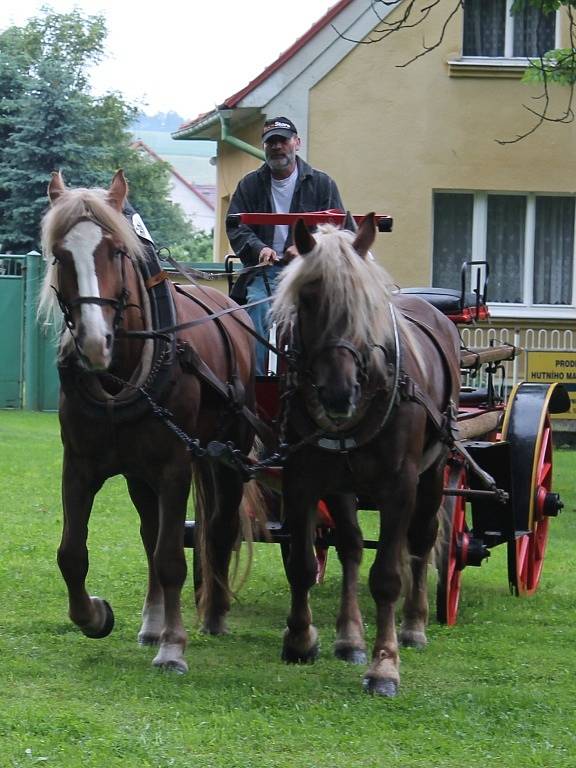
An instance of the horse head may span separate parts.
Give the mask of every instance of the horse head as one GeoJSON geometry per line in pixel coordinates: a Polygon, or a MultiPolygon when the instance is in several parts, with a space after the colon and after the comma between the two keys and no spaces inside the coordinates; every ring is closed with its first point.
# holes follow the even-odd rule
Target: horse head
{"type": "Polygon", "coordinates": [[[49,303],[48,295],[54,292],[68,330],[68,347],[73,341],[79,365],[94,372],[108,370],[112,362],[115,337],[128,303],[128,296],[135,288],[129,284],[127,262],[131,256],[139,252],[140,243],[121,213],[128,191],[126,180],[121,170],[116,173],[108,190],[67,189],[59,172],[54,172],[48,187],[48,196],[52,206],[43,220],[43,247],[46,258],[51,260],[41,298],[41,306],[49,303]]]}
{"type": "Polygon", "coordinates": [[[373,365],[375,346],[372,339],[382,321],[382,306],[386,303],[387,287],[377,288],[384,283],[389,287],[389,277],[368,255],[377,231],[374,214],[367,214],[355,233],[322,226],[315,237],[300,219],[294,227],[294,241],[301,258],[287,269],[286,280],[282,279],[277,300],[273,308],[273,314],[282,301],[291,301],[293,305],[292,328],[305,390],[316,420],[323,426],[341,426],[354,417],[361,402],[373,365]]]}

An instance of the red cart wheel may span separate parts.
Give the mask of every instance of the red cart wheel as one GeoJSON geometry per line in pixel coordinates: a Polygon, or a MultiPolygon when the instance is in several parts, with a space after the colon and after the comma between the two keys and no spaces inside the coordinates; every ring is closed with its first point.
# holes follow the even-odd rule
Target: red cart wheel
{"type": "Polygon", "coordinates": [[[510,545],[509,557],[511,561],[509,565],[511,572],[509,576],[512,590],[519,596],[529,596],[535,592],[540,581],[549,532],[549,518],[547,512],[547,504],[551,497],[552,477],[552,434],[549,417],[546,415],[545,424],[537,448],[536,459],[532,479],[533,497],[531,513],[532,521],[530,531],[515,538],[514,546],[510,545]]]}
{"type": "Polygon", "coordinates": [[[563,406],[562,391],[555,392],[556,385],[547,384],[521,383],[512,392],[506,413],[501,437],[510,443],[511,481],[511,503],[513,515],[513,525],[508,538],[508,578],[512,592],[520,596],[533,595],[540,582],[548,537],[549,517],[557,515],[562,506],[558,495],[552,492],[552,434],[549,412],[561,412],[563,406]],[[557,399],[560,405],[554,403],[557,399]]]}
{"type": "MultiPolygon", "coordinates": [[[[436,598],[436,613],[438,622],[449,625],[456,623],[461,587],[461,574],[466,563],[469,543],[469,534],[466,522],[466,501],[464,496],[456,495],[444,495],[442,511],[440,543],[437,559],[438,576],[436,598]]],[[[445,469],[445,490],[457,491],[468,488],[466,468],[461,463],[450,462],[445,469]]]]}

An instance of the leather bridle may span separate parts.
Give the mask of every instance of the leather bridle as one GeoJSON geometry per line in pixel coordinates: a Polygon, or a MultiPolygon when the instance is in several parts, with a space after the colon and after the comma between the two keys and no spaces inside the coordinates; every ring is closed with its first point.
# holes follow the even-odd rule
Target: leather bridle
{"type": "MultiPolygon", "coordinates": [[[[72,310],[83,305],[95,305],[114,308],[114,316],[112,326],[115,333],[122,324],[124,310],[129,306],[128,300],[130,293],[126,286],[126,274],[125,259],[130,258],[126,250],[122,248],[116,248],[114,255],[121,257],[121,289],[119,294],[116,298],[112,298],[96,296],[81,296],[67,301],[63,297],[61,292],[53,285],[52,288],[55,292],[58,303],[63,315],[64,322],[76,344],[76,339],[73,332],[76,326],[73,316],[72,310]]],[[[53,263],[60,267],[62,263],[58,256],[53,256],[53,263]]]]}

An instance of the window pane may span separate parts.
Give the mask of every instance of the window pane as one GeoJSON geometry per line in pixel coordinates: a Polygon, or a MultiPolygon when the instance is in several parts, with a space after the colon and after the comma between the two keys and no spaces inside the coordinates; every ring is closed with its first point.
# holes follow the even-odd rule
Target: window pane
{"type": "Polygon", "coordinates": [[[535,57],[555,48],[555,25],[556,17],[555,13],[544,14],[537,8],[531,5],[527,5],[513,15],[514,32],[513,55],[520,57],[535,57]]]}
{"type": "Polygon", "coordinates": [[[506,0],[466,0],[464,7],[464,27],[463,56],[480,56],[493,57],[504,56],[506,12],[506,0]]]}
{"type": "Polygon", "coordinates": [[[488,301],[519,303],[523,302],[522,289],[522,279],[524,268],[526,197],[517,195],[488,195],[486,259],[490,269],[488,289],[488,301]]]}
{"type": "Polygon", "coordinates": [[[461,266],[463,261],[472,259],[472,247],[473,199],[473,194],[435,193],[434,198],[434,228],[433,251],[433,285],[437,287],[452,288],[458,288],[460,283],[461,266]]]}
{"type": "Polygon", "coordinates": [[[539,304],[572,304],[571,292],[574,256],[574,197],[536,197],[536,214],[534,260],[534,303],[539,304]]]}

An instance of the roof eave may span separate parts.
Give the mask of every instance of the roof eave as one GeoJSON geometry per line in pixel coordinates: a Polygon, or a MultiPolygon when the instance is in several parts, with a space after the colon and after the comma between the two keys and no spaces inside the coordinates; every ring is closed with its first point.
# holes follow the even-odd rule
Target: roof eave
{"type": "Polygon", "coordinates": [[[220,123],[219,110],[217,109],[203,115],[192,122],[182,126],[176,131],[171,133],[171,137],[176,140],[185,140],[189,139],[202,140],[218,140],[220,136],[220,123]]]}

